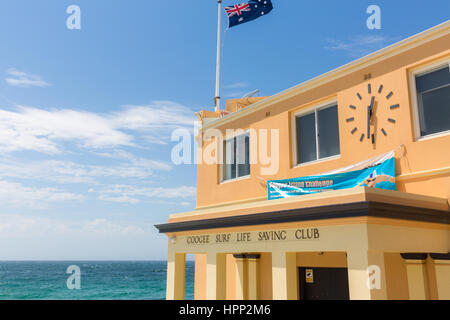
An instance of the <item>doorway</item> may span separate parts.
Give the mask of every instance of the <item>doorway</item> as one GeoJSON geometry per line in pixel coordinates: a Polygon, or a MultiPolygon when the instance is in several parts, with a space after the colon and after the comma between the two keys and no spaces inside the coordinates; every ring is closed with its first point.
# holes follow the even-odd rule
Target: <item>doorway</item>
{"type": "Polygon", "coordinates": [[[300,295],[299,293],[300,300],[349,300],[348,272],[347,268],[328,268],[306,267],[299,267],[299,281],[300,295]]]}

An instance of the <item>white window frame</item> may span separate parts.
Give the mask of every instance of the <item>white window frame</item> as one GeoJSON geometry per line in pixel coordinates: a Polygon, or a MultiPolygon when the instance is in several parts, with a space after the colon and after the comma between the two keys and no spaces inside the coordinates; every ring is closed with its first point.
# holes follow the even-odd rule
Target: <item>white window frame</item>
{"type": "Polygon", "coordinates": [[[421,141],[435,138],[447,135],[450,135],[450,130],[445,131],[427,135],[423,136],[421,135],[420,124],[420,118],[418,100],[418,96],[416,82],[416,77],[424,75],[448,66],[450,70],[450,60],[447,56],[447,58],[431,64],[414,69],[409,72],[410,80],[410,91],[413,113],[413,119],[414,135],[415,141],[421,141]]]}
{"type": "MultiPolygon", "coordinates": [[[[219,184],[224,184],[241,180],[247,179],[251,177],[251,163],[250,163],[251,155],[250,156],[248,160],[250,164],[250,169],[250,174],[244,176],[238,177],[237,174],[238,168],[238,164],[236,164],[236,178],[224,180],[223,171],[224,173],[224,167],[225,163],[220,164],[220,169],[219,167],[220,175],[220,180],[219,184]]],[[[234,134],[230,135],[224,137],[222,143],[223,143],[222,148],[225,147],[227,141],[238,137],[242,135],[249,135],[249,139],[250,139],[251,135],[249,129],[245,130],[240,131],[242,132],[235,132],[234,134]]],[[[223,150],[222,155],[222,161],[224,160],[223,158],[225,154],[225,150],[223,150]]],[[[249,140],[249,145],[251,143],[249,140]]],[[[250,147],[250,151],[251,153],[251,149],[250,147]]],[[[236,157],[237,159],[237,154],[236,157]]]]}
{"type": "MultiPolygon", "coordinates": [[[[326,161],[334,160],[340,158],[341,154],[340,152],[336,155],[324,158],[319,158],[319,151],[320,153],[318,134],[317,136],[318,128],[318,121],[317,123],[318,115],[318,111],[332,107],[337,106],[339,116],[339,108],[337,99],[333,99],[298,111],[293,113],[291,118],[292,152],[293,168],[314,164],[326,161]],[[297,123],[296,121],[297,117],[305,116],[314,113],[315,113],[316,145],[316,158],[318,159],[303,163],[298,163],[297,155],[297,151],[298,146],[297,141],[297,123]]],[[[339,145],[342,140],[339,138],[339,145]]],[[[338,149],[341,151],[341,144],[338,149]]],[[[339,126],[339,119],[337,119],[338,123],[339,126]]],[[[340,132],[340,125],[339,130],[340,132]]]]}

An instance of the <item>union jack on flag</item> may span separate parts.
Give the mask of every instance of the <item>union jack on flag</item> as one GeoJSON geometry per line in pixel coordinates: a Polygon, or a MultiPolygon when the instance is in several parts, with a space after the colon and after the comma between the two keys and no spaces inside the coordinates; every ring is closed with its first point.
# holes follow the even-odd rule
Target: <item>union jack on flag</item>
{"type": "Polygon", "coordinates": [[[225,7],[225,10],[229,20],[229,27],[231,27],[253,20],[258,18],[264,15],[269,13],[273,8],[271,0],[250,0],[249,2],[225,7]]]}
{"type": "Polygon", "coordinates": [[[242,3],[244,4],[239,4],[235,5],[232,7],[225,7],[226,12],[229,18],[237,14],[238,16],[242,15],[242,12],[246,12],[251,11],[249,3],[242,3]]]}

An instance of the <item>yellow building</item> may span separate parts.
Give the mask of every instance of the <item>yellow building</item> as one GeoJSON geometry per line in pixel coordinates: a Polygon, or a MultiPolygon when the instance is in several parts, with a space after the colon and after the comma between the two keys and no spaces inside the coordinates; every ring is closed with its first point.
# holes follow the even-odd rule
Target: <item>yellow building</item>
{"type": "Polygon", "coordinates": [[[449,227],[450,171],[450,20],[435,27],[270,97],[227,101],[227,112],[199,112],[201,127],[197,140],[203,140],[199,154],[211,151],[219,159],[230,152],[219,153],[218,145],[226,147],[232,139],[235,143],[234,160],[241,155],[245,160],[237,165],[203,161],[198,164],[197,189],[197,206],[196,211],[171,215],[168,223],[156,226],[168,238],[167,299],[184,299],[185,254],[195,254],[195,299],[450,299],[450,231],[449,227]],[[317,175],[360,162],[390,152],[395,151],[396,191],[365,187],[358,187],[273,200],[269,200],[266,181],[317,175]],[[269,154],[280,153],[270,161],[249,161],[264,151],[260,144],[250,144],[254,137],[260,138],[266,128],[269,154]],[[223,138],[205,139],[204,134],[211,129],[219,130],[223,138]],[[242,129],[241,134],[227,135],[226,129],[242,129]],[[375,105],[372,116],[368,118],[369,105],[375,105]]]}

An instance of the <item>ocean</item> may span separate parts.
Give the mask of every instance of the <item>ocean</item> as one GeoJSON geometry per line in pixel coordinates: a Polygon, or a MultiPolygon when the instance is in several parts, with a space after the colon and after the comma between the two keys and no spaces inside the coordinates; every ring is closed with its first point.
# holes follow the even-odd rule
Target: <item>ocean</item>
{"type": "MultiPolygon", "coordinates": [[[[121,299],[144,300],[165,300],[166,284],[166,275],[167,261],[128,261],[124,262],[104,261],[100,262],[90,261],[75,261],[71,262],[63,261],[58,262],[52,261],[34,261],[30,262],[16,261],[0,261],[0,300],[20,299],[47,300],[51,299],[60,300],[104,300],[121,299]],[[66,273],[67,268],[72,265],[78,267],[80,271],[80,289],[68,289],[67,281],[70,276],[74,277],[74,273],[66,273]]],[[[190,301],[194,296],[194,262],[186,261],[186,281],[185,298],[190,301]]],[[[69,281],[72,286],[76,281],[69,281]]]]}

